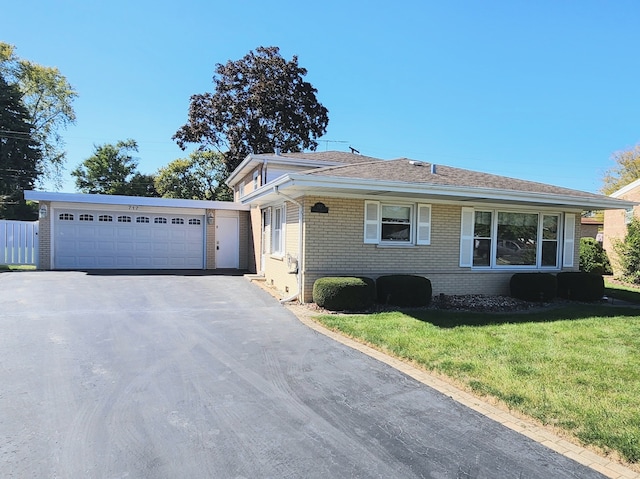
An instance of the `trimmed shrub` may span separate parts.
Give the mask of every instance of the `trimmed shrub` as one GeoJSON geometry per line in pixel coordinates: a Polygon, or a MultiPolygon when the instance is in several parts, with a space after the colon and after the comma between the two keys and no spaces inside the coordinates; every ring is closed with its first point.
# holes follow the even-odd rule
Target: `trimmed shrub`
{"type": "Polygon", "coordinates": [[[515,298],[527,301],[550,301],[556,297],[557,289],[557,280],[555,276],[549,273],[516,273],[511,277],[510,284],[510,288],[511,296],[515,298]]]}
{"type": "Polygon", "coordinates": [[[610,262],[606,252],[602,247],[602,245],[593,238],[581,238],[579,250],[580,260],[580,271],[587,273],[592,273],[600,275],[606,274],[611,276],[612,270],[610,262]]]}
{"type": "Polygon", "coordinates": [[[559,297],[571,300],[580,301],[596,301],[601,300],[604,294],[604,281],[601,275],[597,274],[582,272],[562,272],[557,274],[557,291],[559,297]]]}
{"type": "Polygon", "coordinates": [[[426,306],[431,302],[432,296],[432,286],[430,280],[421,276],[405,275],[388,275],[379,277],[376,281],[377,299],[379,303],[397,306],[410,307],[426,306]]]}
{"type": "Polygon", "coordinates": [[[313,286],[313,300],[318,306],[332,311],[353,310],[363,310],[368,308],[373,305],[375,298],[375,282],[369,278],[347,277],[325,277],[317,279],[313,286]]]}

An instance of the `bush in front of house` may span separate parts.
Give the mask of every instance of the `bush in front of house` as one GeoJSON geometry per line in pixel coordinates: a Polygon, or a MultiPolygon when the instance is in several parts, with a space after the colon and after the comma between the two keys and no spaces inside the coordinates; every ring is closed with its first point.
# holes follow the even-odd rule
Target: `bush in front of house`
{"type": "Polygon", "coordinates": [[[597,274],[582,272],[562,272],[557,274],[557,292],[559,297],[571,300],[588,302],[601,300],[604,294],[604,281],[601,275],[597,274]]]}
{"type": "Polygon", "coordinates": [[[557,292],[557,280],[555,276],[549,273],[516,273],[511,277],[510,284],[510,288],[511,296],[515,298],[527,301],[549,301],[555,299],[557,292]]]}
{"type": "Polygon", "coordinates": [[[353,277],[325,277],[317,279],[313,286],[313,302],[321,307],[331,311],[356,310],[363,310],[372,306],[375,300],[375,283],[371,278],[353,277]]]}
{"type": "Polygon", "coordinates": [[[421,276],[405,275],[388,275],[379,277],[376,281],[377,297],[377,301],[382,304],[387,304],[396,306],[411,307],[426,306],[431,302],[432,296],[432,286],[430,280],[421,276]]]}
{"type": "Polygon", "coordinates": [[[600,243],[593,238],[581,238],[579,250],[580,262],[580,271],[587,273],[592,273],[600,275],[604,274],[609,275],[613,274],[610,262],[606,252],[600,243]]]}
{"type": "Polygon", "coordinates": [[[618,256],[618,262],[622,272],[622,279],[626,282],[634,284],[640,284],[640,219],[634,216],[629,224],[627,224],[627,232],[625,238],[621,240],[617,238],[613,240],[613,247],[615,252],[618,256]]]}

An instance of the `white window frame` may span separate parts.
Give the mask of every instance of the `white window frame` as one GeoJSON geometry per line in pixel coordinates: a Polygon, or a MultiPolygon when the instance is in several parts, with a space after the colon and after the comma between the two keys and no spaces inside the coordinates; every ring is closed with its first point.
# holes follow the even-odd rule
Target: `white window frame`
{"type": "Polygon", "coordinates": [[[272,208],[271,219],[271,254],[280,257],[284,256],[285,250],[285,236],[286,214],[286,208],[284,204],[283,205],[272,208]]]}
{"type": "Polygon", "coordinates": [[[245,196],[245,183],[246,182],[242,181],[239,186],[238,194],[239,198],[241,198],[245,196]]]}
{"type": "Polygon", "coordinates": [[[253,173],[253,189],[254,191],[258,189],[259,185],[259,179],[260,175],[258,170],[255,170],[253,173]]]}
{"type": "MultiPolygon", "coordinates": [[[[497,208],[481,208],[463,207],[461,213],[460,254],[460,267],[470,268],[482,270],[528,270],[557,271],[565,267],[573,267],[573,262],[575,238],[575,214],[540,210],[516,210],[497,208]],[[497,265],[497,240],[499,213],[509,213],[536,214],[538,218],[536,245],[536,265],[497,265]],[[491,212],[490,245],[490,258],[489,265],[482,265],[474,266],[473,262],[475,235],[474,229],[476,212],[491,212]],[[543,239],[544,216],[556,216],[558,220],[558,228],[556,242],[556,264],[552,266],[543,266],[542,261],[542,255],[543,243],[551,241],[543,239]]],[[[487,239],[483,237],[479,239],[487,239]]]]}
{"type": "Polygon", "coordinates": [[[384,202],[368,200],[364,202],[364,223],[363,242],[366,244],[373,244],[381,246],[396,246],[400,247],[404,246],[427,245],[431,244],[431,213],[432,209],[430,204],[397,202],[386,201],[384,202]],[[410,232],[410,236],[407,241],[401,240],[382,240],[382,208],[385,206],[393,206],[406,207],[410,208],[410,217],[409,222],[410,232]]]}

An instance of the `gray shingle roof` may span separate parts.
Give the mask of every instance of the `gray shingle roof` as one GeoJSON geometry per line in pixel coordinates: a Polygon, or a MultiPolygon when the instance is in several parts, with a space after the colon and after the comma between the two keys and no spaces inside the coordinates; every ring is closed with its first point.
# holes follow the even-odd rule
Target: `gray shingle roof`
{"type": "MultiPolygon", "coordinates": [[[[280,153],[278,156],[289,158],[303,159],[321,162],[334,163],[355,164],[374,161],[384,161],[384,160],[352,153],[336,151],[325,151],[323,152],[311,152],[289,153],[280,153]]],[[[269,157],[273,158],[274,154],[268,154],[269,157]]],[[[253,155],[259,158],[260,155],[253,155]]]]}
{"type": "Polygon", "coordinates": [[[418,184],[444,186],[472,188],[486,188],[500,190],[572,196],[586,198],[604,198],[602,195],[545,184],[457,168],[438,164],[435,173],[431,173],[431,163],[414,161],[404,158],[393,160],[379,160],[356,162],[352,164],[326,167],[307,171],[304,175],[315,176],[403,182],[418,184]]]}

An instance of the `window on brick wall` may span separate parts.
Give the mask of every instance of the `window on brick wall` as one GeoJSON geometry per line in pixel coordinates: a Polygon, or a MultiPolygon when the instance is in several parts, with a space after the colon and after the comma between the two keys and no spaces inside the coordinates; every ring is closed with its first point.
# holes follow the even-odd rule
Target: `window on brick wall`
{"type": "MultiPolygon", "coordinates": [[[[539,269],[559,267],[561,254],[560,242],[561,238],[561,217],[560,213],[502,211],[498,210],[475,210],[471,208],[462,208],[460,266],[495,268],[526,268],[539,269]]],[[[565,250],[569,244],[573,245],[573,230],[565,228],[565,250]]],[[[572,266],[572,254],[569,262],[568,252],[564,262],[564,266],[572,266]]],[[[565,220],[569,222],[576,216],[567,214],[565,220]]]]}
{"type": "Polygon", "coordinates": [[[364,243],[384,245],[426,245],[430,244],[431,220],[431,206],[424,204],[386,203],[375,201],[365,201],[364,226],[364,243]]]}
{"type": "Polygon", "coordinates": [[[285,207],[283,206],[273,208],[271,227],[272,234],[271,235],[271,253],[279,256],[284,254],[284,236],[285,214],[285,207]]]}

